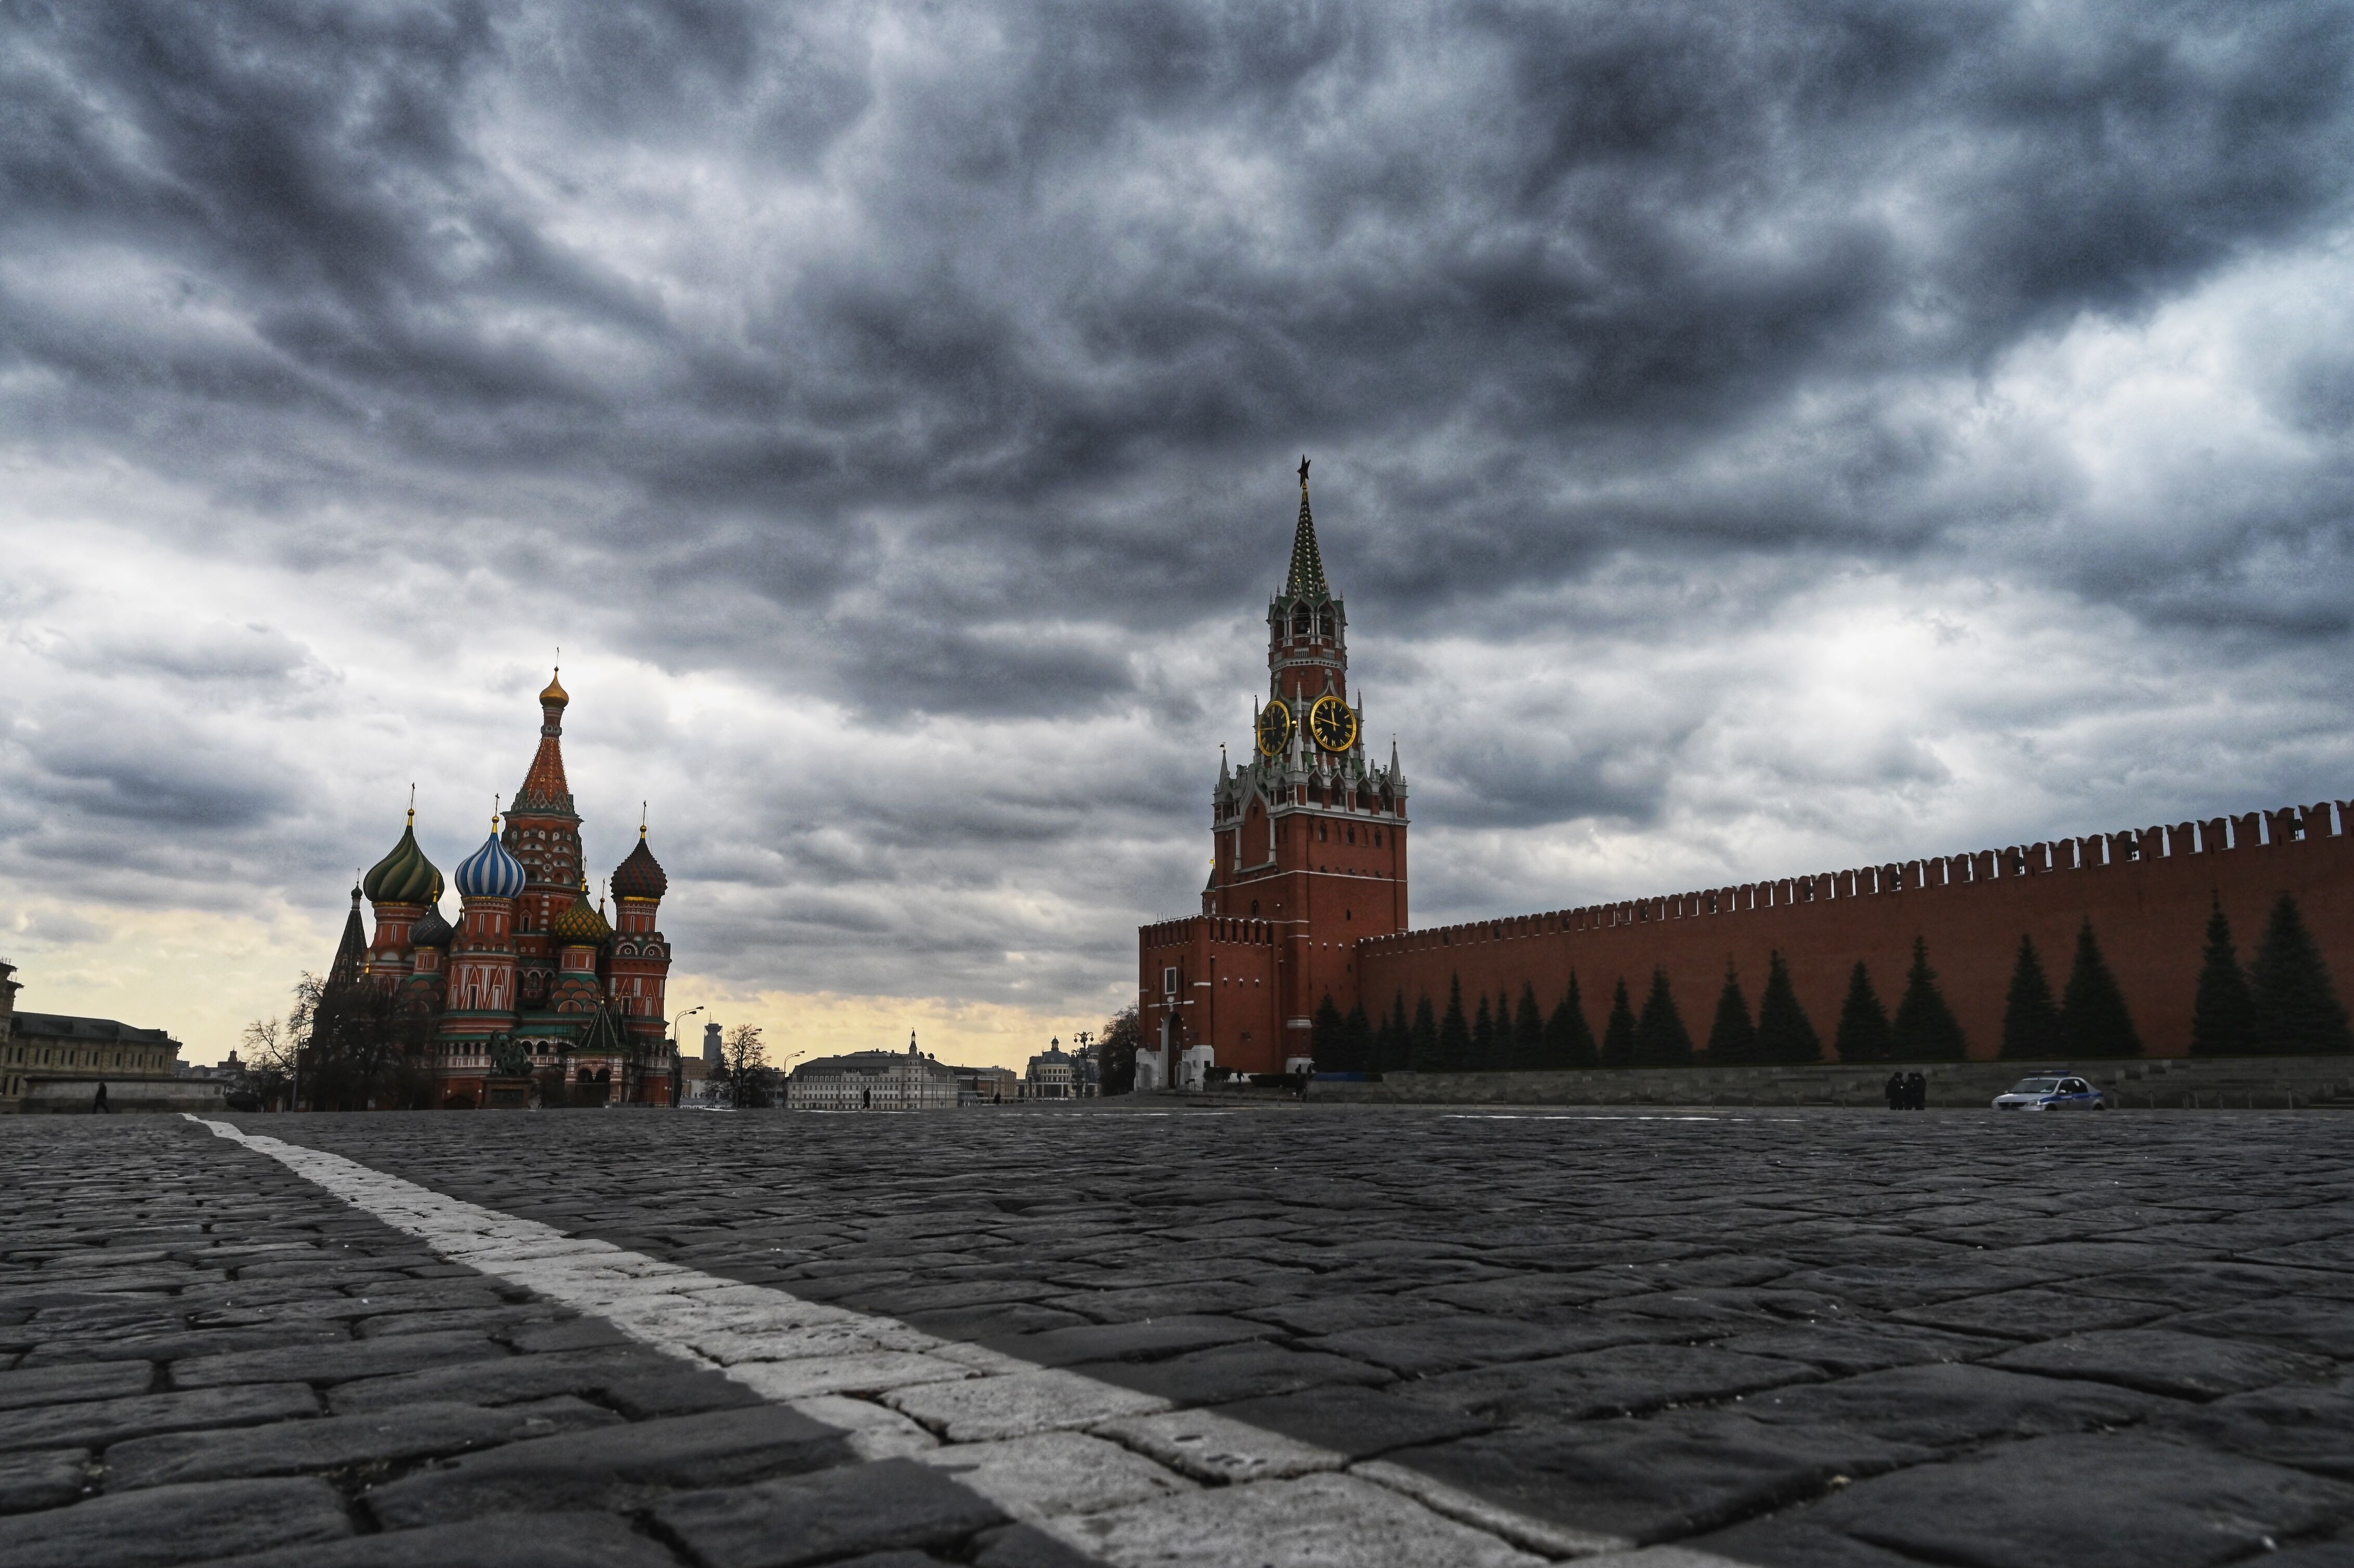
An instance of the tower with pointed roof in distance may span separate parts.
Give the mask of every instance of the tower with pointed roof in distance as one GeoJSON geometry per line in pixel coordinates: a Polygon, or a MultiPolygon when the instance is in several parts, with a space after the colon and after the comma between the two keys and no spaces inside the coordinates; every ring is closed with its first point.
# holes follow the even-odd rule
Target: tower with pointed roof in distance
{"type": "Polygon", "coordinates": [[[1257,1073],[1288,1072],[1310,1057],[1311,1020],[1328,995],[1344,1014],[1360,1000],[1353,944],[1363,938],[1403,930],[1407,921],[1406,783],[1394,744],[1386,765],[1367,755],[1363,703],[1350,694],[1346,605],[1330,589],[1312,514],[1306,457],[1299,468],[1299,503],[1288,571],[1267,609],[1268,689],[1257,715],[1250,759],[1237,769],[1222,758],[1212,796],[1213,857],[1199,916],[1155,923],[1140,932],[1143,1042],[1171,1082],[1185,1063],[1257,1073]]]}

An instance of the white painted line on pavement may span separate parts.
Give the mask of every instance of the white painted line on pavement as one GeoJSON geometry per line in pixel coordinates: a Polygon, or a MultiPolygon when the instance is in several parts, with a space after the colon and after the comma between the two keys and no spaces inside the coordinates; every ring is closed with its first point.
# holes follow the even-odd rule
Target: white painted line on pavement
{"type": "Polygon", "coordinates": [[[1116,1568],[1522,1568],[1572,1555],[1618,1568],[1744,1568],[1742,1564],[1677,1548],[1631,1552],[1632,1543],[1516,1514],[1404,1467],[1378,1461],[1352,1466],[1346,1457],[1203,1411],[1172,1411],[1168,1401],[972,1345],[940,1340],[897,1320],[802,1300],[783,1291],[715,1277],[451,1197],[335,1155],[183,1112],[187,1119],[269,1157],[449,1258],[614,1324],[637,1340],[850,1434],[851,1447],[866,1459],[904,1457],[939,1467],[1014,1518],[1035,1524],[1116,1568]]]}

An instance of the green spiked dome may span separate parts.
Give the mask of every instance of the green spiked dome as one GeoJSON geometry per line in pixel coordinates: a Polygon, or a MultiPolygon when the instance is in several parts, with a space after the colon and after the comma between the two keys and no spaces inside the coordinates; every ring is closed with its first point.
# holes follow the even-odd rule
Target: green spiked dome
{"type": "Polygon", "coordinates": [[[550,924],[550,933],[559,944],[577,946],[597,946],[610,939],[614,935],[605,916],[590,905],[584,886],[573,904],[556,916],[550,924]]]}
{"type": "Polygon", "coordinates": [[[365,875],[362,887],[371,904],[429,904],[437,900],[441,888],[441,875],[423,853],[413,837],[413,810],[401,837],[390,853],[365,875]]]}

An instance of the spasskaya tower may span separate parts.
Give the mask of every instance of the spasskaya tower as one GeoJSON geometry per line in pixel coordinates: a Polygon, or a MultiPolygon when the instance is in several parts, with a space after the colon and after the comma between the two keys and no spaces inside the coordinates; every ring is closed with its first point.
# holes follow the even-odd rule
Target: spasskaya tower
{"type": "Polygon", "coordinates": [[[1310,1057],[1312,1018],[1328,996],[1344,1015],[1359,1002],[1355,946],[1361,939],[1404,930],[1407,920],[1406,788],[1394,739],[1385,768],[1367,758],[1363,709],[1349,692],[1345,607],[1327,583],[1310,503],[1307,459],[1302,458],[1299,512],[1288,576],[1268,607],[1268,694],[1257,713],[1247,761],[1237,769],[1223,758],[1212,799],[1213,859],[1199,916],[1140,928],[1140,1020],[1144,1034],[1138,1087],[1150,1073],[1162,1084],[1196,1082],[1210,1065],[1247,1073],[1295,1071],[1310,1057]]]}

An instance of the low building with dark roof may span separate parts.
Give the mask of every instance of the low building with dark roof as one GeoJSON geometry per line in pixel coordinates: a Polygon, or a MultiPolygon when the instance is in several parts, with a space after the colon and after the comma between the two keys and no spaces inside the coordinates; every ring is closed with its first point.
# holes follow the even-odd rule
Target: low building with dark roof
{"type": "Polygon", "coordinates": [[[39,1111],[89,1112],[99,1107],[101,1085],[105,1108],[115,1111],[219,1108],[223,1098],[220,1083],[180,1076],[180,1044],[164,1030],[137,1028],[113,1020],[16,1011],[13,966],[0,962],[0,1113],[39,1111]]]}

